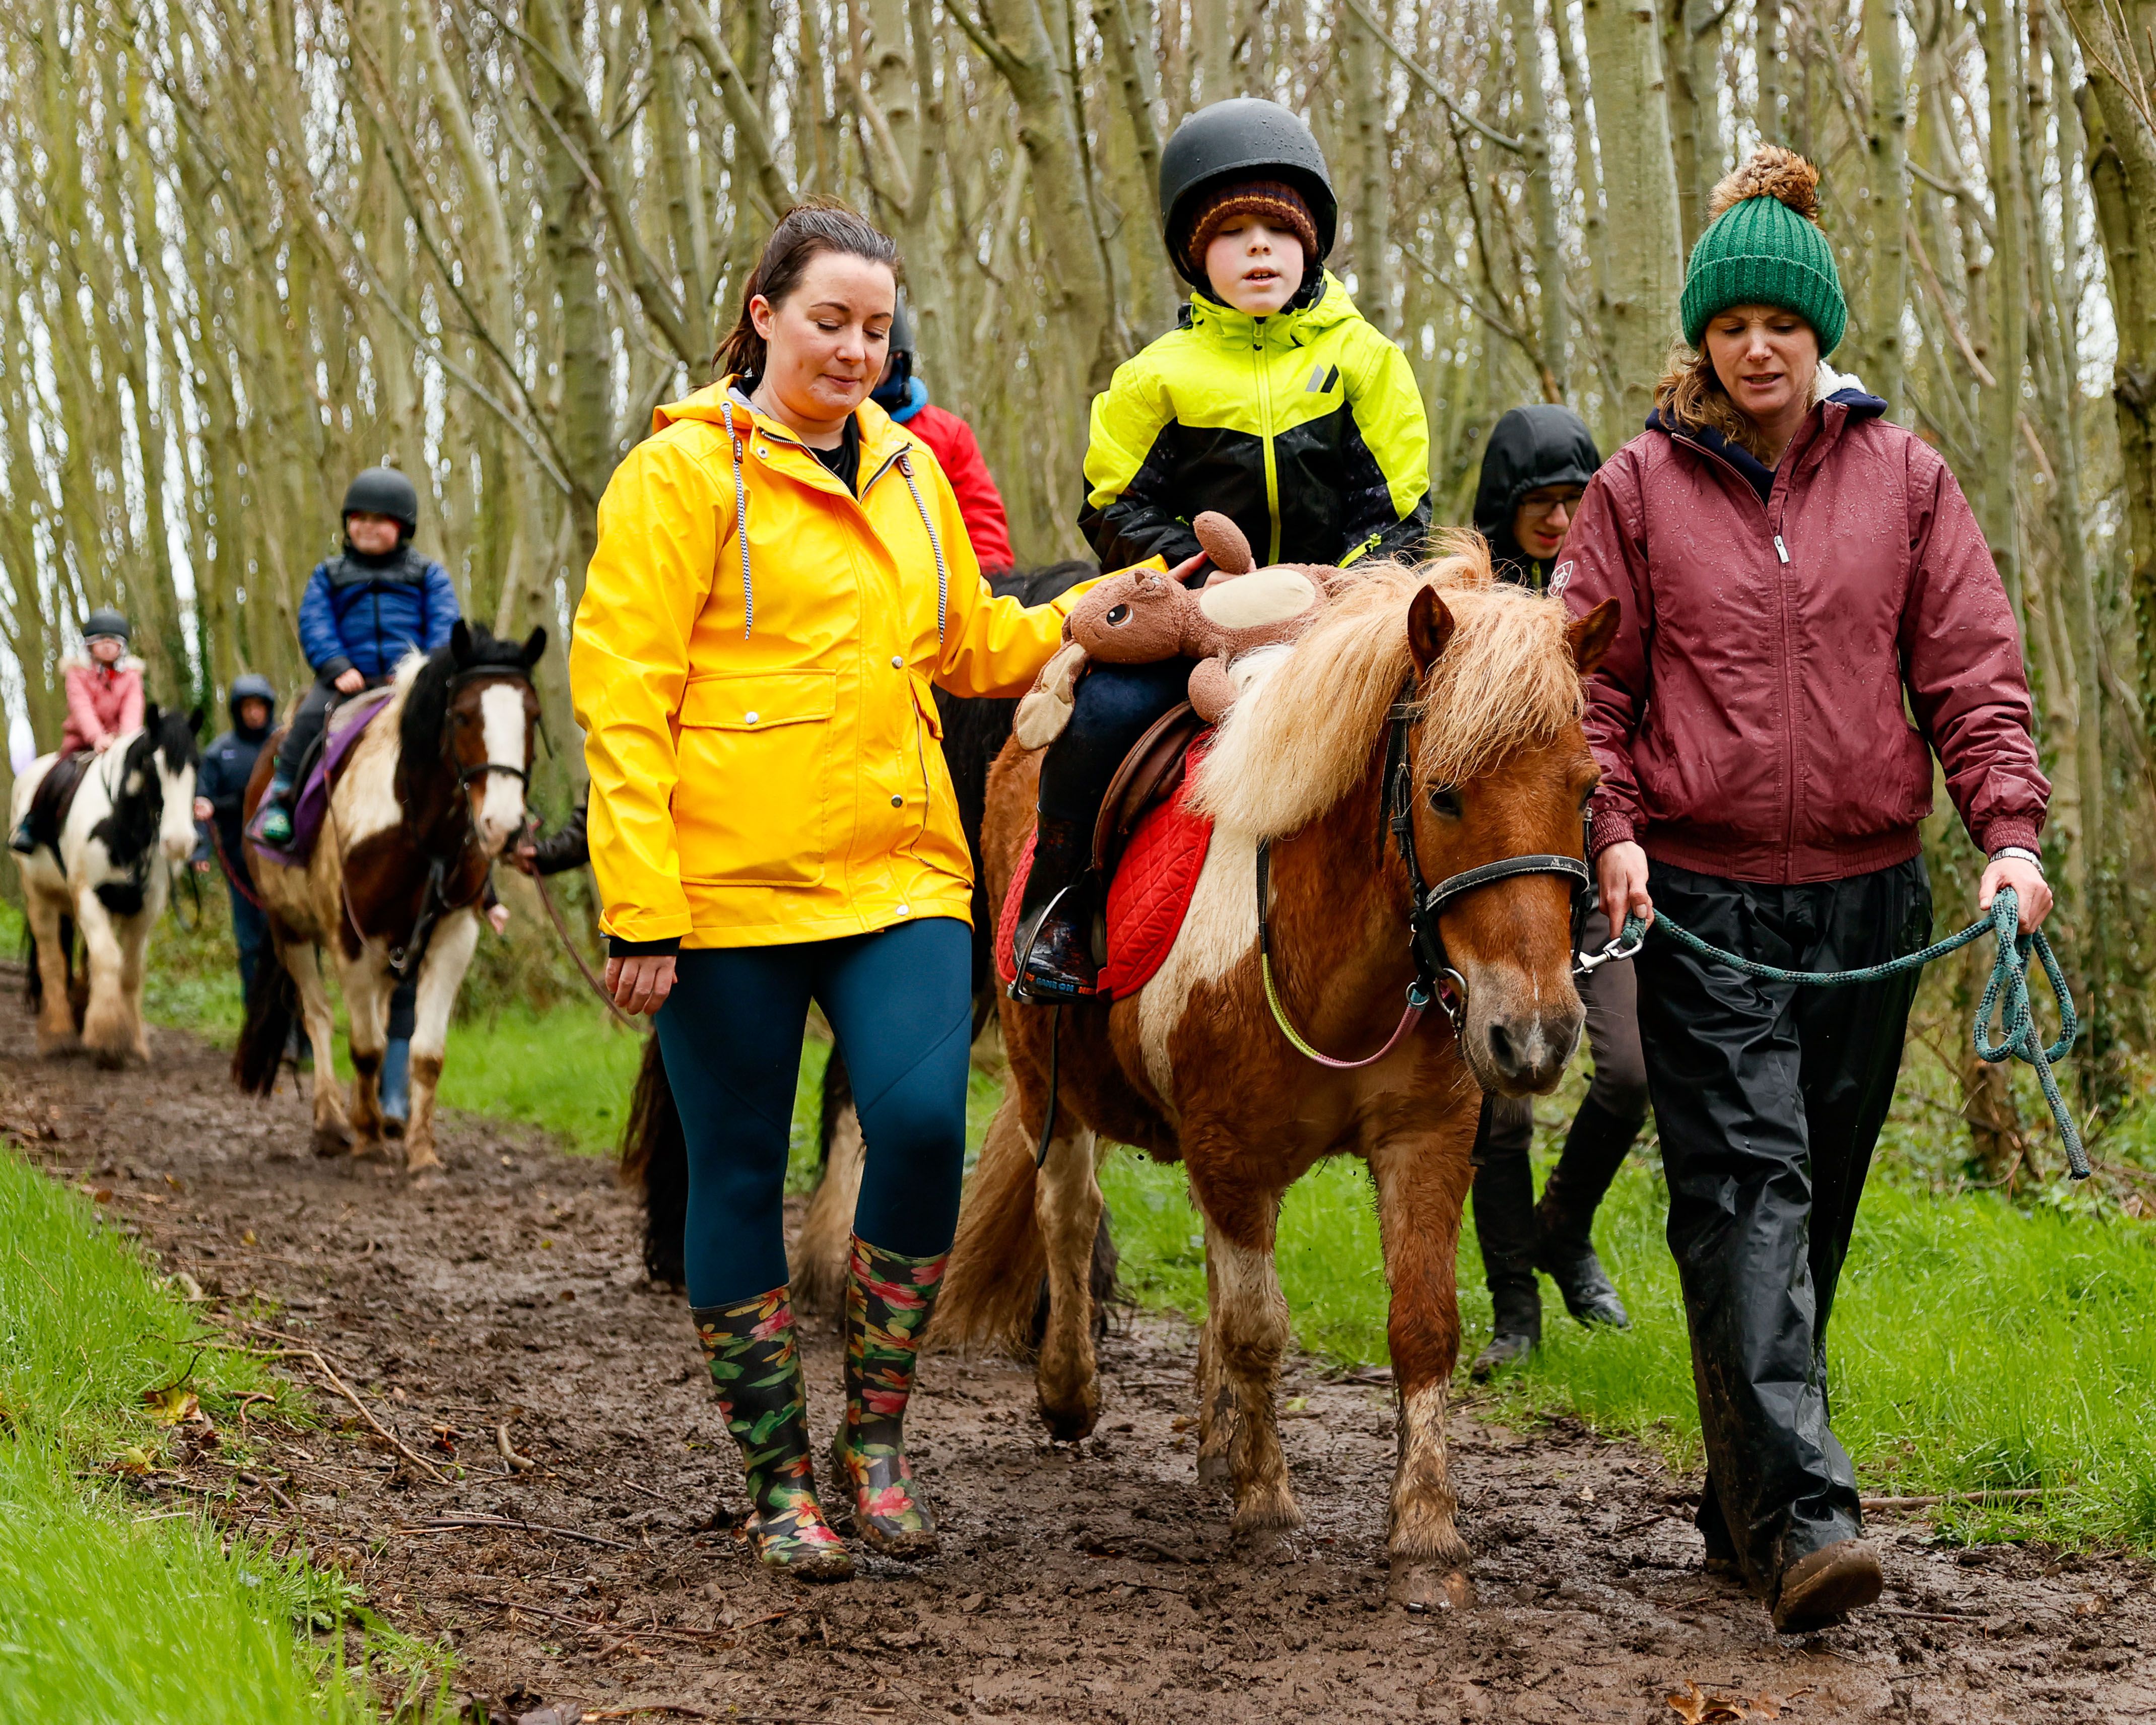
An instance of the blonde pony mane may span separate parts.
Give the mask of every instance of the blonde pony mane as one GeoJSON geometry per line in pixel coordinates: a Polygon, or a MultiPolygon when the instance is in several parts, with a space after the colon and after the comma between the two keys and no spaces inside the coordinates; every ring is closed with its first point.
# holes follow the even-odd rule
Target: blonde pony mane
{"type": "Polygon", "coordinates": [[[1419,768],[1432,782],[1456,784],[1476,777],[1514,748],[1550,743],[1583,714],[1583,686],[1564,633],[1568,615],[1563,603],[1494,579],[1486,545],[1477,534],[1457,531],[1440,538],[1444,556],[1416,567],[1386,563],[1334,578],[1328,611],[1232,706],[1197,778],[1194,806],[1225,827],[1260,838],[1284,838],[1327,811],[1368,774],[1389,713],[1412,668],[1405,622],[1414,595],[1424,586],[1435,588],[1455,620],[1455,632],[1427,682],[1419,768]]]}

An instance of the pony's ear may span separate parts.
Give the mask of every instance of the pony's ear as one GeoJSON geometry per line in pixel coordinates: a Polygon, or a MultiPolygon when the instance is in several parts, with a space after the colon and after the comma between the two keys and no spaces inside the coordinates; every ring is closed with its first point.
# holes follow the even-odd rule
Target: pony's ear
{"type": "Polygon", "coordinates": [[[159,727],[162,716],[157,702],[151,701],[146,704],[143,717],[143,727],[146,732],[153,734],[157,732],[159,727]]]}
{"type": "Polygon", "coordinates": [[[206,703],[198,703],[188,715],[188,729],[191,735],[198,735],[203,727],[208,711],[206,703]]]}
{"type": "Polygon", "coordinates": [[[542,626],[535,628],[526,639],[520,657],[520,663],[528,670],[538,663],[545,649],[547,638],[546,629],[542,626]]]}
{"type": "Polygon", "coordinates": [[[1587,614],[1566,624],[1567,641],[1580,675],[1588,675],[1599,665],[1612,644],[1621,620],[1621,608],[1617,598],[1604,599],[1587,614]]]}
{"type": "Polygon", "coordinates": [[[449,640],[449,645],[454,664],[460,670],[468,667],[471,660],[474,644],[471,630],[465,620],[459,618],[453,625],[449,640]]]}
{"type": "Polygon", "coordinates": [[[1446,648],[1456,629],[1455,619],[1432,587],[1424,586],[1417,590],[1410,604],[1407,619],[1409,644],[1419,675],[1426,675],[1446,648]]]}

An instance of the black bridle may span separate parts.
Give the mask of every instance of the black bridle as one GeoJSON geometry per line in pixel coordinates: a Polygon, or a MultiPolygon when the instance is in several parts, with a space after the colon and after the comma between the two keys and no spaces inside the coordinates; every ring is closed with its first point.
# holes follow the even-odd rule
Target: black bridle
{"type": "MultiPolygon", "coordinates": [[[[1409,947],[1417,968],[1416,989],[1435,999],[1455,1029],[1468,993],[1466,979],[1450,963],[1439,922],[1444,911],[1474,891],[1502,880],[1533,875],[1552,875],[1570,881],[1573,910],[1569,949],[1577,955],[1586,919],[1595,904],[1593,875],[1584,858],[1556,854],[1527,854],[1492,861],[1455,874],[1430,886],[1424,882],[1414,833],[1414,778],[1408,752],[1411,726],[1416,714],[1412,673],[1390,712],[1381,817],[1380,849],[1388,834],[1398,849],[1409,879],[1409,947]]],[[[1588,834],[1583,829],[1583,853],[1588,834]]]]}
{"type": "MultiPolygon", "coordinates": [[[[491,859],[471,893],[453,903],[447,900],[443,886],[453,871],[461,870],[478,836],[468,798],[471,785],[499,775],[513,778],[529,790],[529,770],[490,760],[458,771],[457,819],[460,833],[454,848],[445,855],[422,849],[429,865],[427,884],[411,933],[403,946],[389,947],[386,956],[389,970],[401,983],[423,958],[440,917],[473,905],[483,896],[491,876],[491,859]]],[[[450,696],[465,683],[487,678],[507,678],[531,689],[528,675],[506,665],[486,665],[457,673],[447,685],[450,696]]],[[[444,721],[440,746],[444,759],[453,762],[450,725],[444,721]]]]}
{"type": "Polygon", "coordinates": [[[1467,895],[1502,880],[1532,875],[1552,875],[1572,882],[1573,911],[1570,943],[1576,974],[1630,952],[1613,951],[1584,963],[1578,955],[1578,944],[1594,900],[1592,874],[1582,858],[1554,854],[1528,854],[1476,865],[1428,886],[1421,869],[1414,832],[1414,778],[1409,755],[1410,732],[1418,713],[1415,676],[1411,671],[1391,709],[1380,798],[1379,856],[1389,839],[1396,845],[1406,869],[1409,886],[1409,935],[1416,976],[1407,989],[1405,1011],[1391,1036],[1376,1053],[1351,1061],[1327,1055],[1307,1043],[1291,1024],[1273,980],[1269,927],[1270,840],[1260,841],[1256,853],[1259,941],[1262,974],[1269,1006],[1289,1043],[1310,1059],[1333,1070],[1354,1070],[1382,1060],[1410,1033],[1433,1001],[1443,1010],[1455,1034],[1468,997],[1466,978],[1450,963],[1439,920],[1445,911],[1467,895]]]}

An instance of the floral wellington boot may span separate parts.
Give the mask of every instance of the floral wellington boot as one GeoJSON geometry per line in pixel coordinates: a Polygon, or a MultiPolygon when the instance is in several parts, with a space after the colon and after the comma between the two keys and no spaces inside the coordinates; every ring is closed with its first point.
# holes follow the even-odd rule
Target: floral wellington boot
{"type": "Polygon", "coordinates": [[[803,1581],[835,1581],[851,1578],[853,1557],[825,1519],[817,1500],[796,1332],[787,1287],[729,1306],[693,1310],[691,1314],[729,1430],[741,1449],[755,1515],[753,1535],[762,1561],[803,1581]]]}
{"type": "Polygon", "coordinates": [[[907,1558],[932,1553],[938,1545],[932,1514],[912,1480],[904,1450],[902,1424],[913,1381],[919,1343],[928,1322],[949,1254],[917,1259],[879,1250],[855,1237],[851,1242],[844,1324],[846,1418],[832,1450],[834,1467],[851,1485],[857,1532],[870,1547],[886,1555],[907,1558]]]}

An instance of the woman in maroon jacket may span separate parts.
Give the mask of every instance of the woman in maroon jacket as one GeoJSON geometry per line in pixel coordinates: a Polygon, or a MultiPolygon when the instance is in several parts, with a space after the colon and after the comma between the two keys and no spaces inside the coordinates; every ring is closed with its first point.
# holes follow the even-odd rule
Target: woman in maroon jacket
{"type": "MultiPolygon", "coordinates": [[[[1825,365],[1846,321],[1831,249],[1816,223],[1816,170],[1789,151],[1767,148],[1722,182],[1689,264],[1681,309],[1690,357],[1663,378],[1647,430],[1609,459],[1589,485],[1553,583],[1578,611],[1616,597],[1624,626],[1589,685],[1587,727],[1603,773],[1592,834],[1603,906],[1613,926],[1658,907],[1712,943],[1777,967],[1814,971],[1872,965],[1925,944],[1933,920],[1917,825],[1931,807],[1934,751],[1952,799],[1989,861],[1979,901],[2010,885],[2029,929],[2051,908],[2036,848],[2049,792],[2030,736],[2030,705],[2013,612],[1969,507],[1939,456],[1825,365]]],[[[1881,1584],[1849,1459],[1830,1431],[1824,1333],[1868,1164],[1891,1100],[1916,977],[1824,992],[1758,983],[1665,939],[1650,939],[1636,959],[1640,1028],[1671,1199],[1668,1231],[1687,1307],[1708,1469],[1698,1520],[1710,1562],[1732,1565],[1768,1604],[1778,1630],[1812,1630],[1876,1599],[1881,1584]]]]}

